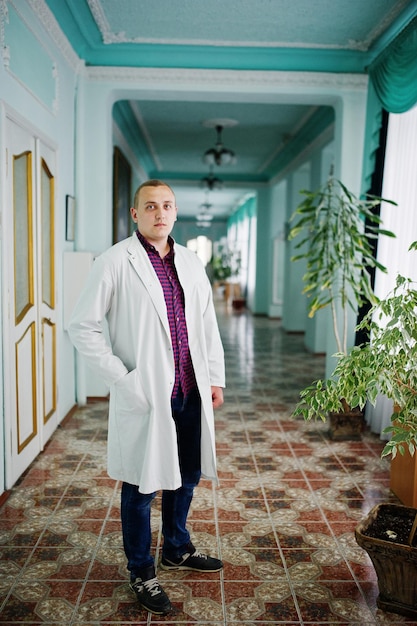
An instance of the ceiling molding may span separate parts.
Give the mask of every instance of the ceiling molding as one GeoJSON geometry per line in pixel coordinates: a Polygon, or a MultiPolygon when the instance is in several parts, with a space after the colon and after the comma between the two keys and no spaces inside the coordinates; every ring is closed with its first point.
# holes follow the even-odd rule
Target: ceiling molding
{"type": "Polygon", "coordinates": [[[292,128],[291,133],[287,138],[283,137],[283,140],[269,156],[267,160],[258,168],[257,173],[262,173],[278,158],[279,154],[283,152],[288,143],[297,135],[313,116],[317,111],[317,107],[311,107],[307,113],[301,118],[296,125],[292,128]]]}
{"type": "Polygon", "coordinates": [[[277,184],[283,180],[289,175],[297,169],[301,167],[306,163],[307,163],[311,155],[316,151],[331,143],[334,139],[335,125],[331,124],[320,133],[311,144],[306,146],[298,155],[286,164],[286,166],[282,169],[269,181],[271,185],[277,184]]]}
{"type": "Polygon", "coordinates": [[[78,73],[82,72],[84,65],[84,61],[80,59],[70,44],[59,25],[55,17],[44,0],[27,0],[29,5],[41,22],[71,68],[78,73]]]}
{"type": "Polygon", "coordinates": [[[317,88],[330,87],[338,91],[343,90],[363,90],[367,88],[368,80],[367,75],[362,74],[315,72],[261,71],[246,71],[199,69],[161,68],[150,68],[114,67],[101,66],[99,67],[85,67],[85,73],[87,78],[93,81],[109,81],[116,84],[124,83],[133,84],[139,89],[151,86],[159,91],[166,91],[172,88],[171,83],[194,91],[202,86],[209,90],[213,84],[231,86],[254,85],[267,87],[268,93],[284,88],[292,92],[295,87],[299,87],[302,92],[301,96],[305,96],[307,87],[317,88]]]}
{"type": "MultiPolygon", "coordinates": [[[[278,39],[249,38],[249,39],[224,38],[224,31],[210,37],[197,37],[198,29],[195,29],[191,36],[181,37],[181,29],[176,28],[174,33],[170,36],[165,29],[158,29],[154,36],[149,36],[148,32],[137,34],[128,33],[124,30],[115,31],[110,22],[103,7],[102,0],[86,0],[101,37],[103,43],[107,46],[114,44],[150,44],[160,46],[196,47],[253,48],[280,48],[314,50],[338,50],[366,52],[373,45],[375,41],[390,25],[407,5],[410,0],[398,0],[395,4],[372,29],[367,32],[365,37],[361,39],[347,39],[342,43],[316,42],[309,40],[292,40],[288,37],[283,41],[282,32],[278,35],[278,39]]],[[[227,4],[224,8],[226,21],[230,16],[227,4]]],[[[302,33],[305,23],[299,27],[302,33]]],[[[250,19],[250,13],[245,16],[250,19]]],[[[260,30],[264,35],[264,29],[260,30]]],[[[230,27],[228,33],[230,37],[230,27]]]]}

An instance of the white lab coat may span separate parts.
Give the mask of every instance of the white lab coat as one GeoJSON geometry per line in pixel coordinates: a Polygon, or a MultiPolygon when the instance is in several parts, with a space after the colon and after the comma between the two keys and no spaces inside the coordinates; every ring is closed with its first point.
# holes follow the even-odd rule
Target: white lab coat
{"type": "MultiPolygon", "coordinates": [[[[137,485],[144,494],[163,489],[176,490],[181,484],[175,426],[172,416],[170,400],[174,382],[175,372],[168,317],[162,287],[145,250],[138,240],[137,235],[133,236],[113,246],[95,260],[88,279],[70,320],[69,333],[72,342],[94,370],[100,374],[110,389],[108,440],[108,473],[113,478],[137,485]],[[111,347],[106,339],[103,323],[107,319],[111,347]]],[[[202,264],[195,253],[175,243],[175,264],[180,282],[184,290],[186,318],[190,351],[202,404],[201,468],[203,476],[216,480],[216,470],[214,419],[210,386],[225,386],[224,355],[213,304],[211,287],[202,264]]]]}

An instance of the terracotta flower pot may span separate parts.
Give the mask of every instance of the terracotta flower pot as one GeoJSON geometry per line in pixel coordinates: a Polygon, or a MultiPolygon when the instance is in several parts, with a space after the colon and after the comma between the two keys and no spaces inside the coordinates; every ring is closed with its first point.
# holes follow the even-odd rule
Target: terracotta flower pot
{"type": "Polygon", "coordinates": [[[399,453],[391,460],[390,480],[390,488],[404,505],[412,507],[417,507],[417,454],[411,456],[407,448],[403,456],[399,453]]]}
{"type": "MultiPolygon", "coordinates": [[[[411,507],[417,507],[417,454],[411,455],[406,446],[403,456],[399,451],[391,461],[390,476],[390,489],[399,499],[405,505],[411,507]]],[[[394,403],[394,412],[398,414],[400,407],[394,403]]]]}

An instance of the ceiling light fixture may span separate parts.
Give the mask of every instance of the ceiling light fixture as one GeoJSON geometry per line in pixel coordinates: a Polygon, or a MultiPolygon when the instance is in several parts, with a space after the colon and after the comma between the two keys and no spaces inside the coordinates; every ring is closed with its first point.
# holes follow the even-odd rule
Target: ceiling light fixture
{"type": "Polygon", "coordinates": [[[199,207],[199,211],[196,215],[196,224],[198,228],[208,228],[211,226],[211,222],[213,218],[213,216],[210,212],[211,207],[213,206],[209,201],[209,192],[208,188],[205,192],[206,199],[199,207]]]}
{"type": "Polygon", "coordinates": [[[202,212],[196,216],[197,221],[207,221],[211,222],[213,219],[213,215],[205,213],[202,212]]]}
{"type": "Polygon", "coordinates": [[[202,178],[200,182],[202,187],[206,187],[211,191],[217,189],[221,189],[223,186],[223,181],[214,175],[212,170],[212,166],[211,165],[209,174],[203,178],[202,178]]]}
{"type": "Polygon", "coordinates": [[[223,125],[220,124],[215,126],[217,134],[217,139],[215,147],[210,149],[205,152],[203,158],[204,162],[211,166],[215,165],[220,166],[232,164],[236,162],[235,153],[231,150],[223,146],[222,139],[222,135],[223,125]]]}

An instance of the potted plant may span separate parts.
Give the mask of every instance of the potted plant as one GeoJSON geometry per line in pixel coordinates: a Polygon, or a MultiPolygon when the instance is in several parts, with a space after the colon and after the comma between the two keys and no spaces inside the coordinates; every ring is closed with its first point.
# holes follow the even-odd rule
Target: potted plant
{"type": "Polygon", "coordinates": [[[219,254],[213,257],[212,262],[213,276],[214,280],[221,282],[228,280],[232,273],[229,256],[225,251],[221,250],[219,254]]]}
{"type": "Polygon", "coordinates": [[[240,292],[240,285],[233,280],[239,275],[241,266],[241,256],[240,251],[229,249],[225,243],[218,246],[217,253],[212,260],[213,277],[215,281],[224,285],[225,289],[225,298],[226,302],[232,299],[232,306],[236,306],[236,308],[241,308],[244,302],[240,292]]]}
{"type": "MultiPolygon", "coordinates": [[[[379,395],[384,394],[393,404],[391,423],[384,431],[392,436],[383,449],[382,456],[392,456],[391,473],[391,488],[407,506],[388,504],[377,505],[354,531],[357,543],[368,552],[377,573],[380,594],[377,603],[380,608],[417,618],[417,508],[416,469],[403,469],[403,461],[409,464],[415,461],[417,444],[417,283],[408,278],[399,275],[392,291],[384,298],[374,304],[357,328],[366,330],[370,336],[370,342],[354,347],[346,354],[338,354],[338,361],[333,373],[327,380],[316,381],[301,392],[301,398],[293,415],[301,415],[306,419],[326,419],[328,411],[338,411],[343,397],[348,404],[363,408],[368,401],[375,406],[379,395]],[[405,489],[401,486],[406,480],[411,480],[412,501],[407,501],[404,497],[405,489]],[[397,469],[400,475],[396,478],[397,469]]],[[[417,242],[413,242],[409,250],[417,250],[417,242]]]]}
{"type": "MultiPolygon", "coordinates": [[[[303,278],[305,285],[303,292],[309,297],[309,316],[313,317],[319,310],[329,306],[331,310],[332,325],[338,356],[347,353],[349,334],[349,309],[355,313],[366,303],[375,303],[376,299],[371,284],[371,272],[375,268],[387,271],[375,258],[374,245],[379,235],[394,237],[394,233],[381,229],[381,219],[375,210],[383,199],[376,196],[368,196],[363,199],[358,198],[340,181],[331,175],[324,185],[316,191],[300,191],[305,197],[296,209],[290,221],[298,220],[288,233],[290,241],[302,233],[302,237],[294,247],[299,253],[292,257],[292,261],[306,260],[306,271],[303,278]]],[[[363,422],[355,404],[347,404],[342,396],[336,410],[332,410],[330,416],[330,435],[335,439],[359,437],[363,422]]]]}
{"type": "MultiPolygon", "coordinates": [[[[295,409],[294,414],[303,416],[305,420],[318,419],[325,420],[329,411],[336,411],[342,408],[342,399],[350,405],[363,409],[367,401],[375,406],[378,397],[381,393],[393,402],[392,424],[383,431],[391,434],[391,438],[384,447],[382,456],[402,454],[407,450],[413,455],[417,445],[417,283],[398,274],[394,288],[386,297],[376,302],[357,326],[357,330],[366,330],[370,337],[369,342],[351,348],[349,352],[336,354],[338,361],[333,373],[327,380],[318,380],[300,392],[301,399],[295,409]]],[[[417,250],[417,241],[410,245],[410,250],[417,250]]]]}

